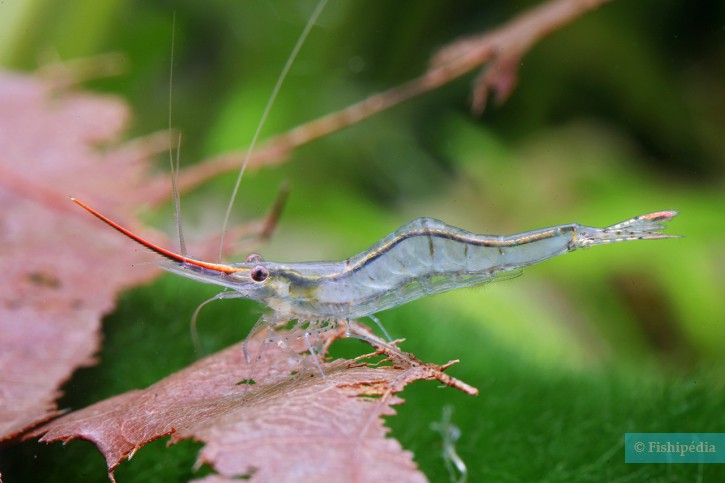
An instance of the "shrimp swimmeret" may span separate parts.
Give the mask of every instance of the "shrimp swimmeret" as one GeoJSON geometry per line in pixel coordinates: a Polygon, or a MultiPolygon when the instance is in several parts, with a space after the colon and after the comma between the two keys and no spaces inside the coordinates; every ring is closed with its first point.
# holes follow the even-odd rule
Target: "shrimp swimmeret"
{"type": "Polygon", "coordinates": [[[175,253],[153,244],[132,233],[78,200],[70,199],[115,229],[166,259],[160,264],[163,269],[196,280],[221,286],[232,290],[224,293],[224,298],[240,297],[258,301],[272,310],[272,320],[325,321],[346,320],[372,316],[378,312],[401,305],[424,296],[512,277],[523,268],[580,248],[624,241],[678,238],[661,232],[678,211],[663,211],[639,216],[605,228],[597,228],[576,224],[561,225],[510,235],[503,236],[475,234],[430,218],[420,218],[410,222],[381,240],[366,251],[340,262],[310,262],[282,263],[265,261],[260,255],[252,254],[242,263],[226,264],[205,262],[175,253]]]}

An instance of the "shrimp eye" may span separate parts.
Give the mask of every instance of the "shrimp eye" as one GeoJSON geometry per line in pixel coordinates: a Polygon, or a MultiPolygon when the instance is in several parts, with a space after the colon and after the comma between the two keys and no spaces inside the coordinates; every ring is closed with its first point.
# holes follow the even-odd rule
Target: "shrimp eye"
{"type": "Polygon", "coordinates": [[[264,261],[263,256],[257,253],[251,253],[246,257],[245,262],[248,263],[255,263],[262,262],[264,261]]]}
{"type": "Polygon", "coordinates": [[[251,271],[250,276],[253,281],[258,282],[262,282],[266,280],[269,276],[269,272],[267,268],[260,265],[256,265],[251,271]]]}

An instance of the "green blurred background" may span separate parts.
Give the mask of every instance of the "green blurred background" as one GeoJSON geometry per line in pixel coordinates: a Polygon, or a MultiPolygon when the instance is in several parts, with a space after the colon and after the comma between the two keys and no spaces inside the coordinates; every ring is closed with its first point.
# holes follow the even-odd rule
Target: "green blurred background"
{"type": "MultiPolygon", "coordinates": [[[[405,349],[430,362],[463,361],[449,372],[482,390],[476,399],[423,382],[406,389],[399,414],[388,423],[431,480],[448,481],[439,434],[430,428],[447,404],[454,406],[453,423],[462,430],[457,450],[469,468],[469,481],[714,481],[725,476],[723,465],[624,465],[624,432],[723,432],[725,399],[725,215],[725,3],[698,1],[617,1],[585,16],[547,38],[522,60],[518,87],[505,106],[490,106],[480,119],[467,109],[473,75],[297,150],[287,163],[246,176],[234,216],[238,222],[263,215],[271,204],[282,181],[291,181],[292,194],[274,239],[260,250],[268,260],[293,261],[346,258],[413,218],[428,215],[478,233],[511,233],[574,221],[602,227],[639,214],[665,209],[681,210],[670,230],[686,239],[609,246],[578,252],[531,268],[514,281],[438,295],[378,315],[393,337],[406,337],[405,349]]],[[[0,61],[5,68],[31,71],[51,59],[68,60],[110,52],[122,54],[123,75],[88,82],[82,87],[125,97],[134,111],[128,139],[167,127],[172,18],[176,17],[172,125],[183,133],[182,165],[248,145],[277,76],[315,5],[315,1],[186,2],[11,0],[0,5],[0,61]]],[[[458,37],[498,26],[537,2],[409,1],[339,1],[329,4],[293,67],[262,134],[268,137],[422,74],[432,53],[458,37]]],[[[123,296],[118,311],[107,319],[100,366],[81,371],[67,386],[63,407],[79,408],[120,392],[148,385],[196,360],[187,326],[196,305],[216,290],[169,276],[123,296]]],[[[2,468],[9,481],[105,481],[103,458],[86,442],[66,446],[29,443],[3,450],[2,468]]],[[[116,472],[120,481],[183,481],[199,474],[191,471],[198,445],[186,443],[167,449],[159,441],[143,449],[116,472]]],[[[208,354],[243,338],[261,311],[254,303],[228,301],[206,307],[199,322],[203,347],[208,354]]],[[[218,232],[236,173],[231,173],[183,196],[186,228],[200,239],[218,232]]],[[[170,206],[148,215],[148,221],[174,232],[170,206]]],[[[357,355],[367,349],[358,341],[342,341],[334,348],[336,355],[357,355]]],[[[166,157],[159,156],[159,170],[166,169],[166,157]]]]}

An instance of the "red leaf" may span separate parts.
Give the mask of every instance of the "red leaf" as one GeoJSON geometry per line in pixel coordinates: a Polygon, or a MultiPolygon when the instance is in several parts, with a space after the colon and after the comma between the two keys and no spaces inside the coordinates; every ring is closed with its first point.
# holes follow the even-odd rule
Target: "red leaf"
{"type": "Polygon", "coordinates": [[[117,292],[150,279],[158,272],[153,266],[131,266],[136,247],[99,225],[69,202],[68,194],[81,195],[103,207],[113,206],[113,212],[126,220],[151,190],[140,188],[148,178],[148,159],[153,147],[137,143],[101,149],[100,143],[111,143],[120,133],[128,117],[127,107],[118,99],[88,94],[53,94],[48,86],[29,76],[0,73],[0,188],[0,204],[4,207],[0,216],[0,263],[3,275],[0,279],[0,440],[12,438],[56,413],[55,399],[60,396],[59,387],[78,367],[94,363],[93,354],[98,350],[100,318],[113,308],[117,292]]]}
{"type": "MultiPolygon", "coordinates": [[[[413,367],[400,365],[377,368],[342,360],[323,364],[324,379],[310,361],[306,360],[307,371],[302,369],[304,358],[289,349],[283,350],[263,339],[265,334],[259,334],[249,342],[249,352],[254,355],[252,364],[246,364],[241,343],[209,357],[143,390],[129,392],[59,418],[39,429],[36,434],[45,433],[41,441],[66,441],[80,437],[94,442],[107,460],[110,476],[125,456],[130,458],[145,443],[172,434],[172,442],[192,438],[206,443],[198,463],[210,463],[223,477],[232,478],[253,474],[256,481],[335,481],[366,481],[379,480],[425,481],[408,452],[403,450],[398,442],[384,436],[388,431],[380,417],[395,414],[390,406],[403,402],[393,395],[411,381],[422,377],[413,367]]],[[[302,338],[293,343],[297,353],[305,348],[302,338]]],[[[328,332],[322,336],[330,340],[343,334],[328,332]]],[[[287,333],[277,333],[273,338],[279,342],[287,333]]],[[[204,481],[227,481],[214,476],[204,481]]]]}

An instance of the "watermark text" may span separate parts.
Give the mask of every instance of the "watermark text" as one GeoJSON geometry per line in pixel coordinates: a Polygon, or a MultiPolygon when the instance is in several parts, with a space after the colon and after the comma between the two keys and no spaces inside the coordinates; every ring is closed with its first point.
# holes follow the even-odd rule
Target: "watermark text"
{"type": "Polygon", "coordinates": [[[725,433],[625,433],[625,463],[725,463],[725,433]]]}

